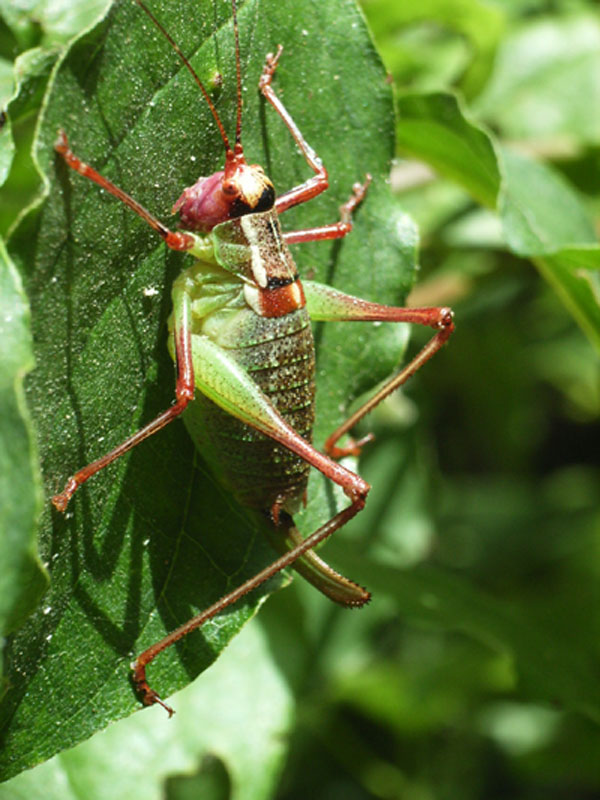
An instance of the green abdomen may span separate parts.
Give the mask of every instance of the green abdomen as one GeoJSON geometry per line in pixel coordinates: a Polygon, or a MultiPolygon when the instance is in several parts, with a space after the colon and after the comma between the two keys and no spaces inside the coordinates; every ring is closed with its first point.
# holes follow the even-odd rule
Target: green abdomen
{"type": "MultiPolygon", "coordinates": [[[[309,468],[307,463],[270,438],[232,417],[198,392],[196,398],[186,411],[184,421],[199,450],[222,483],[230,489],[243,504],[254,508],[269,509],[278,501],[290,514],[297,510],[306,488],[309,468]]],[[[303,308],[281,317],[267,318],[258,316],[248,308],[236,312],[236,341],[234,347],[227,336],[217,338],[217,342],[244,368],[291,426],[305,439],[311,440],[314,418],[314,344],[308,315],[303,308]]]]}

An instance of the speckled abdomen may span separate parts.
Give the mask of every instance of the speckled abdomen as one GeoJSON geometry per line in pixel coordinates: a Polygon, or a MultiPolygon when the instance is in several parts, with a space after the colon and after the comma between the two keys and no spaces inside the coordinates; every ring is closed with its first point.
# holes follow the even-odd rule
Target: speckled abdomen
{"type": "MultiPolygon", "coordinates": [[[[310,467],[305,461],[269,437],[236,419],[197,391],[196,397],[185,412],[184,421],[196,445],[219,480],[232,491],[239,501],[247,506],[267,510],[277,503],[292,514],[297,509],[305,492],[310,467]]],[[[236,313],[237,344],[230,340],[227,334],[218,337],[217,342],[244,368],[290,425],[304,438],[310,441],[314,419],[314,371],[315,367],[314,344],[308,315],[303,307],[282,317],[271,318],[259,317],[247,308],[236,313]]]]}

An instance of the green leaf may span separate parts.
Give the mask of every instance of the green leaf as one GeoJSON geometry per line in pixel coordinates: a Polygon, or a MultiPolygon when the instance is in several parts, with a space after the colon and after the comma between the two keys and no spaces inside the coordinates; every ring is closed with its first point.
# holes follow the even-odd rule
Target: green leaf
{"type": "Polygon", "coordinates": [[[409,65],[424,72],[424,79],[431,81],[432,64],[443,62],[447,49],[453,56],[452,61],[459,61],[454,54],[459,43],[464,54],[460,59],[461,86],[467,95],[479,90],[489,74],[497,46],[504,30],[504,14],[501,8],[475,0],[424,0],[418,3],[391,3],[387,0],[363,0],[363,5],[378,42],[382,42],[382,54],[386,63],[401,84],[409,65]],[[451,31],[455,36],[455,47],[448,47],[447,35],[451,31]],[[422,24],[423,36],[414,35],[422,24]],[[398,29],[402,29],[402,39],[398,34],[398,29]]]}
{"type": "Polygon", "coordinates": [[[2,106],[5,111],[4,123],[0,130],[0,185],[4,184],[0,198],[0,231],[5,232],[15,220],[18,212],[39,187],[39,177],[31,161],[31,148],[35,124],[51,70],[58,56],[58,50],[37,48],[28,51],[18,56],[11,68],[11,87],[9,95],[10,101],[2,106]]]}
{"type": "Polygon", "coordinates": [[[493,75],[483,94],[476,102],[477,112],[505,136],[518,139],[553,139],[576,145],[600,142],[600,83],[597,78],[600,73],[600,22],[596,14],[582,15],[536,20],[505,39],[499,51],[493,75]]]}
{"type": "Polygon", "coordinates": [[[14,82],[13,79],[13,66],[12,62],[4,58],[0,58],[0,107],[4,108],[8,100],[12,96],[14,82]]]}
{"type": "Polygon", "coordinates": [[[599,250],[595,243],[597,239],[593,224],[579,197],[562,176],[551,167],[503,147],[481,128],[469,121],[455,96],[442,93],[409,94],[399,100],[400,119],[398,131],[400,147],[411,155],[426,161],[440,173],[458,183],[480,202],[497,209],[502,224],[504,241],[511,252],[532,259],[593,343],[600,348],[600,282],[597,275],[586,272],[597,262],[599,250]]]}
{"type": "MultiPolygon", "coordinates": [[[[135,214],[63,164],[52,149],[59,126],[67,131],[73,150],[164,220],[184,187],[222,167],[224,147],[198,89],[171,49],[132,2],[116,2],[104,21],[73,44],[53,78],[36,144],[36,156],[49,181],[46,201],[23,218],[10,243],[31,301],[37,367],[28,385],[29,404],[36,421],[47,497],[58,491],[71,472],[106,452],[170,405],[174,391],[174,368],[166,350],[166,321],[170,311],[169,287],[186,259],[165,249],[135,214]]],[[[256,520],[252,520],[213,481],[197,457],[181,423],[175,423],[100,474],[79,491],[65,517],[52,511],[46,501],[41,534],[44,551],[52,567],[52,589],[42,609],[11,643],[9,653],[11,689],[2,704],[3,743],[0,772],[4,778],[82,740],[111,721],[140,707],[127,678],[132,657],[273,559],[256,520]]],[[[368,199],[357,214],[355,231],[347,240],[294,248],[302,272],[381,302],[400,302],[413,281],[416,236],[413,224],[392,203],[386,182],[394,145],[392,99],[381,64],[353,0],[336,0],[323,4],[246,0],[239,11],[244,85],[244,145],[249,160],[263,164],[281,192],[311,176],[282,123],[259,98],[256,88],[266,53],[282,42],[284,51],[274,84],[303,132],[330,170],[331,188],[325,197],[285,213],[283,223],[286,230],[333,222],[353,183],[368,171],[375,177],[368,199]]],[[[381,379],[398,359],[407,333],[401,326],[339,325],[318,328],[317,445],[343,417],[345,408],[360,393],[381,379]]],[[[235,77],[229,4],[210,0],[195,4],[193,16],[181,0],[156,0],[151,9],[173,34],[208,86],[219,72],[224,84],[213,96],[228,131],[234,130],[235,77]]],[[[159,657],[149,670],[150,681],[165,698],[208,666],[253,612],[269,585],[159,657]]],[[[302,525],[308,530],[329,517],[336,505],[324,479],[314,478],[309,488],[309,505],[302,525]]]]}
{"type": "Polygon", "coordinates": [[[520,255],[531,257],[541,273],[551,285],[593,343],[600,351],[600,280],[598,275],[587,271],[600,263],[600,245],[588,244],[596,241],[595,230],[577,196],[562,177],[545,165],[502,148],[501,155],[503,185],[499,206],[507,242],[511,250],[520,255]]]}
{"type": "Polygon", "coordinates": [[[499,201],[499,208],[503,221],[507,243],[511,250],[519,255],[528,256],[552,252],[563,247],[580,243],[588,244],[596,241],[594,227],[579,199],[564,179],[550,167],[502,147],[501,154],[501,167],[503,178],[502,192],[499,201]]]}
{"type": "Polygon", "coordinates": [[[38,46],[52,46],[60,42],[65,42],[96,20],[108,7],[110,0],[77,0],[77,2],[65,3],[60,0],[21,0],[17,4],[11,0],[0,0],[0,15],[14,37],[21,51],[38,46]]]}
{"type": "MultiPolygon", "coordinates": [[[[16,777],[2,786],[0,793],[2,800],[43,797],[47,800],[76,800],[84,795],[89,800],[100,800],[109,796],[114,800],[128,800],[139,797],[154,800],[164,797],[165,781],[170,788],[185,776],[188,782],[201,763],[206,774],[207,758],[219,763],[226,783],[230,784],[235,800],[266,800],[272,796],[286,747],[280,733],[289,725],[292,712],[290,690],[271,656],[268,638],[259,626],[249,626],[235,640],[212,670],[177,695],[178,713],[171,720],[157,707],[145,714],[133,716],[72,749],[16,777]],[[248,735],[251,723],[252,736],[248,735]]],[[[190,796],[207,798],[204,785],[201,792],[190,796]]]]}
{"type": "Polygon", "coordinates": [[[19,277],[6,251],[4,244],[0,241],[0,337],[3,344],[0,357],[0,465],[0,564],[0,635],[4,636],[19,627],[34,609],[47,585],[47,577],[40,563],[36,548],[36,522],[42,502],[39,470],[29,415],[26,407],[23,388],[23,378],[34,366],[29,320],[29,311],[19,277]]]}
{"type": "Polygon", "coordinates": [[[494,207],[500,183],[500,177],[496,157],[489,136],[477,126],[468,120],[457,98],[453,95],[441,92],[403,95],[399,100],[398,107],[399,116],[398,135],[399,148],[413,156],[426,161],[442,174],[459,183],[483,205],[494,207]]]}
{"type": "MultiPolygon", "coordinates": [[[[593,646],[582,647],[582,639],[576,634],[570,639],[564,626],[560,625],[561,636],[557,638],[557,625],[551,613],[528,609],[527,614],[520,614],[518,608],[509,602],[499,599],[471,584],[464,575],[456,576],[431,564],[421,564],[410,570],[398,569],[342,549],[337,542],[333,547],[340,562],[349,573],[360,568],[372,587],[395,598],[403,615],[415,623],[443,630],[460,630],[488,645],[507,654],[525,685],[528,696],[545,701],[559,702],[561,706],[586,713],[598,719],[600,715],[600,691],[595,680],[596,660],[593,646]]],[[[595,622],[595,617],[584,624],[591,643],[594,637],[595,622]]]]}
{"type": "Polygon", "coordinates": [[[596,348],[600,352],[600,277],[598,273],[600,266],[600,246],[582,247],[576,248],[567,248],[535,258],[536,265],[564,302],[596,348]]]}
{"type": "Polygon", "coordinates": [[[36,3],[36,17],[45,35],[45,43],[59,41],[65,42],[91,24],[105,13],[111,0],[80,0],[76,3],[65,4],[59,0],[44,0],[36,3]]]}

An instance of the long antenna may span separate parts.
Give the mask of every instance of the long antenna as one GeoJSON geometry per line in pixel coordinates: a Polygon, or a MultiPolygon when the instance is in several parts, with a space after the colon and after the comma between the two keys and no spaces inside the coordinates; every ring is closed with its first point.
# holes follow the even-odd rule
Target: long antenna
{"type": "Polygon", "coordinates": [[[235,43],[236,71],[237,95],[237,112],[236,135],[236,144],[239,148],[241,145],[242,119],[242,87],[239,40],[239,33],[237,15],[236,0],[232,0],[232,11],[234,31],[235,43]]]}
{"type": "MultiPolygon", "coordinates": [[[[199,87],[212,113],[225,146],[227,156],[231,157],[233,152],[223,124],[211,99],[208,92],[189,61],[175,41],[163,26],[141,0],[135,0],[170,44],[192,76],[199,87]]],[[[236,46],[236,54],[238,93],[238,116],[236,134],[236,143],[240,143],[241,131],[241,71],[240,67],[236,11],[235,0],[232,0],[236,46]]]]}

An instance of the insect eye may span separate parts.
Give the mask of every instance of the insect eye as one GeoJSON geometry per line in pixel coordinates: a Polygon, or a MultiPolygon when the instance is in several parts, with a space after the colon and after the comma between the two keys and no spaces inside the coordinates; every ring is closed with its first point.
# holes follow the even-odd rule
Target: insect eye
{"type": "Polygon", "coordinates": [[[265,183],[265,186],[259,199],[254,209],[257,212],[265,211],[270,209],[274,206],[275,200],[275,191],[273,185],[269,183],[265,183]]]}
{"type": "Polygon", "coordinates": [[[237,218],[253,212],[255,209],[250,206],[247,202],[242,199],[238,197],[232,204],[230,208],[229,217],[233,219],[233,218],[237,218]]]}
{"type": "Polygon", "coordinates": [[[256,213],[269,210],[274,207],[275,197],[275,191],[273,185],[269,183],[265,183],[261,194],[255,202],[248,202],[248,200],[238,197],[232,204],[230,210],[230,218],[237,218],[252,213],[256,213]]]}

